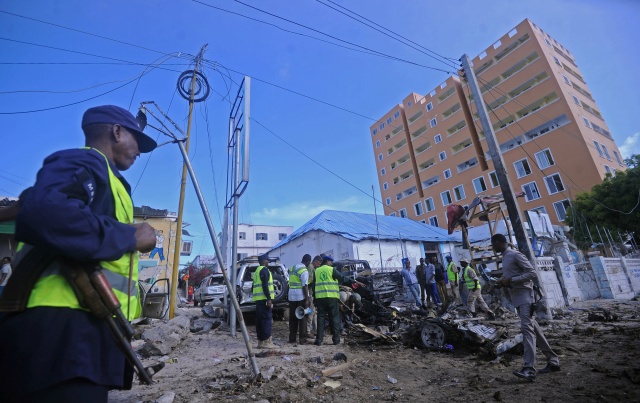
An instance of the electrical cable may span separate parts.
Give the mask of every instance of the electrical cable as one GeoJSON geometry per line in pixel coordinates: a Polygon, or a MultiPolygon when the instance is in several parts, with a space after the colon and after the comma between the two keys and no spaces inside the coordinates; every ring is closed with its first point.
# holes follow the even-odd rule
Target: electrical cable
{"type": "Polygon", "coordinates": [[[206,77],[201,72],[193,70],[185,70],[179,77],[177,81],[177,88],[180,95],[186,100],[196,103],[201,102],[207,99],[210,93],[210,86],[206,77]],[[195,75],[195,87],[192,94],[191,85],[195,75]],[[193,100],[190,98],[193,94],[193,100]]]}
{"type": "Polygon", "coordinates": [[[393,39],[438,61],[443,63],[449,67],[458,67],[455,63],[450,60],[457,61],[456,59],[449,58],[442,56],[435,52],[399,34],[370,20],[355,12],[330,0],[325,0],[344,10],[364,20],[364,22],[340,10],[325,3],[320,0],[315,0],[319,3],[344,15],[393,39]],[[385,32],[383,30],[388,31],[392,34],[400,38],[401,39],[396,38],[385,32]],[[421,48],[439,57],[440,59],[428,53],[418,48],[421,48]],[[381,26],[382,30],[376,26],[381,26]],[[417,47],[412,45],[417,45],[417,47]]]}

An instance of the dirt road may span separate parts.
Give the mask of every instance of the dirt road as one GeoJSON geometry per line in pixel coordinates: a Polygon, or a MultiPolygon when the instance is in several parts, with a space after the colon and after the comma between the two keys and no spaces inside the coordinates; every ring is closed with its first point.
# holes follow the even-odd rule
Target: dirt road
{"type": "MultiPolygon", "coordinates": [[[[110,393],[110,402],[206,402],[227,400],[283,402],[327,401],[331,402],[412,401],[503,401],[507,402],[558,401],[598,402],[603,401],[640,401],[640,301],[595,300],[577,304],[542,327],[552,346],[560,355],[562,371],[538,376],[535,382],[524,381],[511,374],[522,365],[521,347],[493,360],[483,355],[457,351],[451,353],[433,352],[415,348],[357,343],[361,338],[354,334],[345,338],[347,343],[339,346],[290,345],[286,343],[288,332],[287,321],[274,322],[274,339],[281,347],[271,356],[257,359],[258,366],[268,381],[250,382],[251,370],[241,336],[233,339],[225,326],[201,335],[191,334],[166,358],[167,366],[153,378],[158,382],[151,386],[137,385],[130,391],[115,391],[110,393]],[[340,352],[345,354],[350,365],[334,378],[322,377],[322,370],[345,362],[331,359],[340,352]],[[618,321],[604,322],[587,320],[589,313],[600,306],[618,315],[618,321]]],[[[200,309],[181,309],[180,314],[201,317],[200,309]]],[[[544,357],[538,353],[538,368],[545,366],[544,357]]],[[[255,340],[255,329],[248,319],[251,336],[255,340]]],[[[506,320],[515,323],[515,316],[506,320]]]]}

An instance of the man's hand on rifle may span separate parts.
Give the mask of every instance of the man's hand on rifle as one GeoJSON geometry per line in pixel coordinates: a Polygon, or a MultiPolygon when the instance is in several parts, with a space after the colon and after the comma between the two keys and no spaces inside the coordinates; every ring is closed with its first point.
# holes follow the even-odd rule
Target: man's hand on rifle
{"type": "Polygon", "coordinates": [[[497,284],[502,287],[510,287],[511,285],[511,278],[501,278],[498,282],[497,284]]]}

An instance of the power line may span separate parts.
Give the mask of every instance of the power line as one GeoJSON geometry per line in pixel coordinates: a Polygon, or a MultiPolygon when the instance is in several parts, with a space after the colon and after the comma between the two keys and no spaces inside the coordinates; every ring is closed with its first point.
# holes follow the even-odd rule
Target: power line
{"type": "Polygon", "coordinates": [[[456,61],[456,59],[449,58],[442,56],[435,52],[383,26],[353,11],[330,0],[327,1],[344,10],[352,14],[350,15],[330,5],[325,3],[320,0],[316,0],[317,2],[342,14],[391,38],[438,61],[443,63],[449,67],[457,67],[457,65],[450,60],[456,61]],[[383,31],[387,31],[396,36],[395,37],[383,31]],[[361,18],[363,20],[356,19],[353,15],[361,18]],[[440,59],[430,54],[431,53],[439,57],[440,59]],[[378,26],[379,26],[383,29],[381,30],[378,26]],[[425,49],[423,51],[419,48],[425,49]]]}

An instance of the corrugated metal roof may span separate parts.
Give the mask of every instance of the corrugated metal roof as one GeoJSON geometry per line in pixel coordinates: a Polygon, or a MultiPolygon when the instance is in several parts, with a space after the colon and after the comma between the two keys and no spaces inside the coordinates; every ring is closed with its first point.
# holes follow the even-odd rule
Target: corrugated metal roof
{"type": "Polygon", "coordinates": [[[273,248],[279,247],[311,231],[317,230],[342,236],[355,241],[378,238],[378,233],[381,240],[403,240],[433,242],[455,242],[457,238],[453,235],[448,235],[446,230],[404,218],[377,215],[378,226],[376,226],[376,215],[360,213],[330,210],[325,210],[303,225],[273,248]]]}

